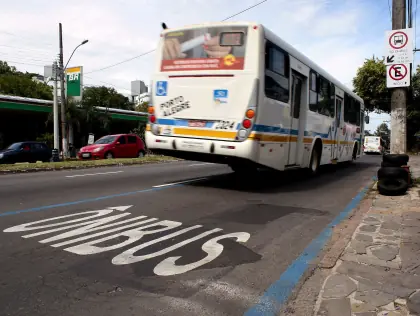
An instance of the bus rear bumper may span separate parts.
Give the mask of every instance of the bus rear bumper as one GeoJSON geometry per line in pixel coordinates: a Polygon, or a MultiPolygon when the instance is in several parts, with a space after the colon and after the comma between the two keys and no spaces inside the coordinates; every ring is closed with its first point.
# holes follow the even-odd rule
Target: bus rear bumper
{"type": "Polygon", "coordinates": [[[248,140],[241,142],[226,141],[207,139],[189,138],[155,135],[151,131],[146,131],[145,136],[147,147],[154,152],[184,159],[230,164],[233,160],[245,160],[257,162],[258,158],[258,142],[254,140],[248,140]]]}

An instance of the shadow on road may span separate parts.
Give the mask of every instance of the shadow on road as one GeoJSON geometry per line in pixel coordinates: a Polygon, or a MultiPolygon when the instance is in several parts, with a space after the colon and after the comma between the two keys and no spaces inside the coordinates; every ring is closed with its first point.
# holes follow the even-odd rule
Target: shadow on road
{"type": "Polygon", "coordinates": [[[309,177],[304,170],[294,170],[281,172],[265,171],[261,171],[252,175],[239,175],[233,172],[223,174],[209,177],[204,180],[185,184],[189,186],[216,188],[254,193],[270,193],[309,190],[325,185],[332,182],[341,180],[346,177],[352,176],[356,173],[360,173],[367,169],[380,166],[380,160],[373,157],[369,157],[354,163],[341,163],[337,165],[322,166],[318,175],[314,177],[309,177]]]}

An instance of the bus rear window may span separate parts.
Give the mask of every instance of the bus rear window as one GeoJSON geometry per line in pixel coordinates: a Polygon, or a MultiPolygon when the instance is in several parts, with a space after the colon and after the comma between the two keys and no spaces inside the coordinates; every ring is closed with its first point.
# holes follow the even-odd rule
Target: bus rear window
{"type": "Polygon", "coordinates": [[[240,32],[222,32],[220,35],[220,46],[241,46],[243,45],[243,41],[244,33],[240,32]]]}
{"type": "Polygon", "coordinates": [[[380,142],[380,138],[378,137],[365,137],[365,143],[368,144],[379,144],[380,142]]]}
{"type": "Polygon", "coordinates": [[[179,30],[165,34],[163,41],[161,68],[162,72],[177,71],[200,70],[240,70],[244,69],[244,62],[247,34],[248,27],[226,26],[221,27],[213,27],[194,29],[179,30]]]}

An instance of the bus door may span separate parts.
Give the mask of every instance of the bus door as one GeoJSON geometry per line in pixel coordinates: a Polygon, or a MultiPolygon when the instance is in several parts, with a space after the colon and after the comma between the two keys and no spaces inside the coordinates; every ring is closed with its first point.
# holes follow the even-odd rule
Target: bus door
{"type": "Polygon", "coordinates": [[[290,123],[289,142],[289,146],[288,161],[287,165],[295,165],[299,161],[298,157],[299,147],[299,130],[301,113],[302,93],[304,78],[297,73],[292,70],[292,95],[290,111],[290,115],[291,119],[290,123]]]}
{"type": "Polygon", "coordinates": [[[336,96],[335,103],[335,133],[332,151],[333,151],[333,159],[338,159],[341,157],[340,152],[340,147],[341,147],[340,143],[340,139],[342,139],[343,131],[342,121],[343,121],[341,117],[342,115],[342,109],[343,99],[340,97],[336,96]]]}

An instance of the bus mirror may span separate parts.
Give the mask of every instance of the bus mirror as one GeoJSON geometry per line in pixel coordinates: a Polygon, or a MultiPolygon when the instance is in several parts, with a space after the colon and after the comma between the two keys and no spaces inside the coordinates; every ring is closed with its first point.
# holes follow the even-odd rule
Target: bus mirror
{"type": "Polygon", "coordinates": [[[368,124],[369,124],[369,116],[365,116],[365,123],[368,124]]]}

